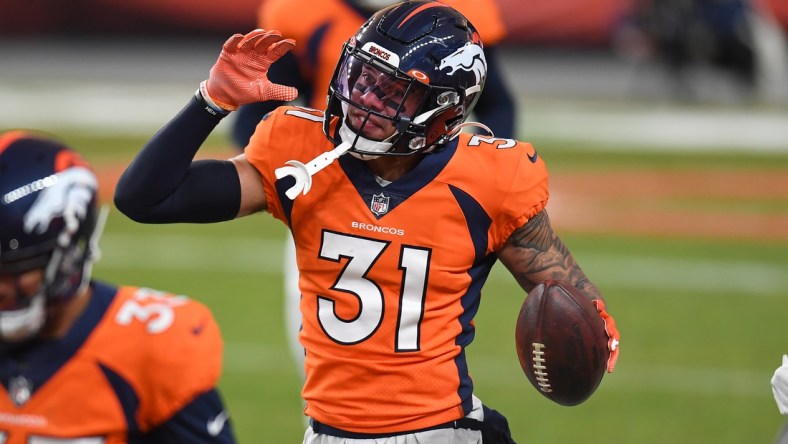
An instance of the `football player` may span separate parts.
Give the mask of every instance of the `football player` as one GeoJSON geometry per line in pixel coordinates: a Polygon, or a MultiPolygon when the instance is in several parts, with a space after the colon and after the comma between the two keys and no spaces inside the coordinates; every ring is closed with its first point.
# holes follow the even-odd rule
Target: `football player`
{"type": "MultiPolygon", "coordinates": [[[[315,109],[325,109],[325,97],[343,44],[374,12],[396,2],[389,0],[322,0],[320,7],[315,7],[313,0],[263,0],[259,9],[259,27],[263,29],[277,29],[285,37],[304,43],[285,55],[269,68],[268,77],[271,81],[295,87],[299,90],[299,102],[315,109]]],[[[515,138],[516,103],[500,72],[495,45],[502,40],[506,32],[496,2],[492,0],[443,0],[471,20],[478,29],[485,44],[484,53],[488,68],[485,89],[474,109],[475,117],[489,128],[498,138],[515,138]]],[[[303,372],[304,351],[297,339],[301,324],[299,305],[301,294],[297,287],[298,275],[292,238],[287,237],[283,265],[284,276],[286,336],[299,370],[303,372]]],[[[232,139],[238,148],[244,148],[262,117],[285,102],[279,101],[268,101],[242,105],[234,115],[235,119],[231,128],[232,139]]]]}
{"type": "MultiPolygon", "coordinates": [[[[772,389],[775,401],[778,407],[779,412],[784,415],[788,415],[788,355],[783,355],[782,361],[782,365],[776,369],[771,380],[772,389]]],[[[781,431],[776,440],[776,444],[788,444],[788,424],[786,424],[781,431]]]]}
{"type": "Polygon", "coordinates": [[[782,365],[776,369],[771,380],[773,394],[779,410],[781,414],[788,415],[788,355],[783,355],[782,361],[782,365]]]}
{"type": "Polygon", "coordinates": [[[113,285],[91,280],[91,264],[99,257],[97,245],[106,211],[97,211],[97,179],[86,162],[74,151],[48,135],[24,131],[11,131],[0,134],[0,384],[0,442],[9,444],[40,443],[120,444],[125,443],[235,443],[228,415],[215,387],[220,376],[223,343],[214,318],[206,307],[187,298],[145,288],[113,285]]]}
{"type": "Polygon", "coordinates": [[[545,279],[567,280],[595,302],[606,324],[611,352],[607,368],[612,372],[617,356],[619,335],[600,294],[551,227],[545,208],[548,196],[546,166],[531,144],[461,132],[484,86],[487,70],[481,39],[472,24],[456,10],[440,2],[423,0],[395,4],[376,13],[346,42],[330,83],[327,110],[282,106],[267,115],[257,127],[244,153],[228,160],[192,160],[202,143],[224,116],[242,104],[271,100],[293,100],[296,89],[268,81],[268,67],[296,44],[276,31],[257,30],[229,38],[210,74],[184,109],[150,139],[120,178],[114,202],[128,217],[143,223],[218,222],[266,210],[289,226],[296,246],[303,327],[298,338],[306,350],[303,395],[310,420],[304,443],[338,443],[373,439],[381,443],[513,443],[505,416],[483,405],[475,395],[465,350],[475,335],[473,319],[479,307],[482,287],[496,260],[501,260],[526,292],[545,279]]]}

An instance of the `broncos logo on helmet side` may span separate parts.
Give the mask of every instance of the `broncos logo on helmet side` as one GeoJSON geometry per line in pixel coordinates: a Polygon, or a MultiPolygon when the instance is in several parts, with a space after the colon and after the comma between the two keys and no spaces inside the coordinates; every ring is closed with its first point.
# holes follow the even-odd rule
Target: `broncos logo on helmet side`
{"type": "Polygon", "coordinates": [[[67,237],[60,242],[66,243],[79,227],[80,220],[86,217],[97,188],[97,179],[91,171],[83,167],[73,167],[56,174],[49,179],[49,185],[45,187],[27,213],[24,218],[24,227],[27,232],[43,233],[49,226],[52,220],[58,217],[62,217],[65,223],[65,231],[61,234],[67,237]]]}
{"type": "Polygon", "coordinates": [[[477,85],[486,76],[487,68],[486,60],[483,51],[482,47],[477,44],[468,41],[464,46],[458,49],[440,61],[439,70],[449,67],[452,70],[447,74],[451,75],[459,69],[466,71],[472,71],[475,75],[477,85]]]}

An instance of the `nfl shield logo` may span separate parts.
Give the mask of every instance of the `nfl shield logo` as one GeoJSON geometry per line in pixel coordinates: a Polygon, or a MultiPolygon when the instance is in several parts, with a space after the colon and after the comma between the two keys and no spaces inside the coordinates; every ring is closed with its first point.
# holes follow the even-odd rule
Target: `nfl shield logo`
{"type": "Polygon", "coordinates": [[[382,194],[374,194],[372,197],[370,208],[373,213],[379,216],[384,214],[388,211],[389,207],[389,197],[382,194]]]}
{"type": "Polygon", "coordinates": [[[8,387],[8,393],[14,403],[18,407],[20,407],[28,401],[32,393],[32,384],[28,379],[22,376],[17,376],[10,379],[8,387]]]}

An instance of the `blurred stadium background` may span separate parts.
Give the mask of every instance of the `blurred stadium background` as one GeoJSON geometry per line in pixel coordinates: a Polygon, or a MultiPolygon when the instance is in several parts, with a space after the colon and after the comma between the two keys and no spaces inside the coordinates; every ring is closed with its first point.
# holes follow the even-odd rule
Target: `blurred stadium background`
{"type": "MultiPolygon", "coordinates": [[[[488,283],[477,323],[477,339],[469,349],[470,369],[482,400],[507,414],[518,443],[773,443],[784,422],[773,401],[768,380],[788,347],[785,316],[788,310],[788,84],[784,32],[788,25],[788,1],[764,0],[756,3],[758,26],[750,29],[750,64],[722,63],[701,56],[688,60],[678,76],[637,29],[642,23],[633,0],[499,0],[511,33],[502,48],[505,74],[520,101],[520,139],[534,142],[551,170],[553,191],[549,209],[557,229],[608,299],[623,336],[623,353],[616,373],[607,376],[594,397],[579,407],[556,406],[537,394],[521,373],[513,344],[514,322],[524,295],[502,269],[497,269],[488,283]]],[[[211,1],[0,0],[0,129],[31,128],[51,131],[82,151],[101,174],[104,200],[110,205],[114,180],[147,138],[182,107],[208,72],[228,34],[253,29],[258,0],[211,1]]],[[[102,241],[103,256],[95,271],[96,278],[178,292],[206,302],[216,312],[227,344],[222,387],[241,443],[285,443],[300,442],[303,429],[298,372],[291,361],[283,333],[281,255],[284,226],[263,215],[223,224],[139,226],[113,210],[102,241]]],[[[225,121],[207,143],[201,155],[224,157],[231,152],[225,121]]]]}

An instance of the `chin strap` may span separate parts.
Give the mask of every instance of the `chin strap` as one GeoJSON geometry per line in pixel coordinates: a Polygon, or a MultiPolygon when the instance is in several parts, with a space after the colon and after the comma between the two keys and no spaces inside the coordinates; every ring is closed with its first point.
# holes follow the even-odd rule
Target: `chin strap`
{"type": "Polygon", "coordinates": [[[459,136],[459,135],[464,128],[471,127],[476,127],[480,128],[484,130],[488,133],[490,137],[495,137],[493,131],[487,126],[481,123],[477,122],[463,122],[456,127],[449,135],[449,140],[452,140],[459,136]]]}

